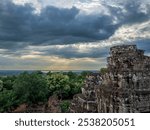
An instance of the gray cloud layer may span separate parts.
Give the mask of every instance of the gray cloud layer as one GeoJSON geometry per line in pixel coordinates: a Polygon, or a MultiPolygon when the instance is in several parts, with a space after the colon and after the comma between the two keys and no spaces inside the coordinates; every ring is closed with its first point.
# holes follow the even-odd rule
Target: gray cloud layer
{"type": "Polygon", "coordinates": [[[116,30],[121,26],[125,24],[131,24],[148,20],[150,16],[150,7],[147,3],[145,6],[146,13],[140,8],[141,4],[137,2],[138,3],[125,3],[123,7],[125,11],[124,13],[122,8],[118,7],[114,7],[109,5],[106,6],[110,11],[110,15],[102,14],[96,14],[98,15],[91,14],[89,15],[85,14],[80,15],[80,10],[73,6],[71,9],[62,8],[58,8],[50,6],[43,9],[39,15],[33,13],[34,9],[29,4],[24,6],[16,5],[8,1],[5,5],[0,3],[0,48],[12,49],[25,47],[29,45],[47,45],[64,44],[68,44],[72,43],[92,41],[108,39],[109,37],[113,35],[116,30]],[[114,22],[115,20],[116,18],[116,22],[114,22]]]}
{"type": "MultiPolygon", "coordinates": [[[[0,5],[0,49],[8,49],[4,52],[0,52],[0,54],[13,56],[18,55],[26,55],[29,51],[25,49],[29,46],[37,46],[58,45],[62,45],[77,44],[81,42],[91,42],[109,39],[115,33],[117,29],[124,25],[131,25],[148,21],[150,18],[150,5],[146,2],[138,0],[137,1],[133,0],[126,0],[122,3],[117,3],[116,6],[106,3],[103,6],[109,10],[109,13],[100,13],[92,14],[80,13],[81,11],[78,7],[66,8],[61,8],[50,6],[46,6],[48,7],[42,9],[40,14],[35,14],[34,9],[31,5],[27,4],[24,6],[20,5],[16,5],[9,0],[2,0],[2,2],[0,5]]],[[[71,46],[66,47],[62,48],[53,47],[48,49],[38,51],[41,52],[41,55],[53,55],[61,57],[70,58],[80,58],[89,57],[94,58],[103,57],[107,55],[106,50],[107,48],[97,48],[91,49],[86,52],[80,52],[75,48],[71,46]]],[[[135,40],[141,48],[145,49],[146,48],[149,53],[150,51],[149,39],[139,41],[135,40]]]]}

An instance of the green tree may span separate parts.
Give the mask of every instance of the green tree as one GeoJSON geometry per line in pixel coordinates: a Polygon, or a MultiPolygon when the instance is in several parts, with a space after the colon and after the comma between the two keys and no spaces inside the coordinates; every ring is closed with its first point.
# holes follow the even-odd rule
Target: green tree
{"type": "Polygon", "coordinates": [[[108,71],[108,69],[106,68],[101,68],[100,71],[101,74],[106,74],[108,71]]]}
{"type": "Polygon", "coordinates": [[[69,112],[69,110],[70,102],[68,101],[64,101],[60,104],[61,112],[65,113],[69,112]]]}
{"type": "Polygon", "coordinates": [[[49,89],[51,94],[57,94],[55,95],[59,96],[60,99],[64,99],[63,98],[68,96],[70,89],[69,81],[69,77],[68,76],[61,73],[52,73],[49,77],[48,75],[48,79],[49,89]]]}
{"type": "Polygon", "coordinates": [[[11,90],[13,85],[13,81],[9,79],[7,80],[5,80],[3,84],[4,84],[4,88],[8,90],[11,90]]]}
{"type": "Polygon", "coordinates": [[[4,81],[0,80],[0,91],[2,91],[3,87],[3,82],[4,81]]]}
{"type": "Polygon", "coordinates": [[[27,74],[29,73],[22,73],[24,74],[20,74],[15,81],[13,87],[15,94],[20,103],[26,102],[27,103],[37,103],[42,101],[46,101],[47,99],[48,89],[47,82],[46,78],[42,75],[37,73],[27,74]]]}
{"type": "Polygon", "coordinates": [[[52,73],[51,71],[50,71],[46,74],[50,76],[52,73]]]}
{"type": "Polygon", "coordinates": [[[70,79],[76,79],[78,75],[75,73],[71,71],[67,72],[64,73],[64,74],[69,76],[70,79]]]}
{"type": "Polygon", "coordinates": [[[81,93],[81,87],[83,86],[83,82],[77,81],[73,81],[75,82],[70,82],[70,87],[71,85],[70,89],[71,87],[70,96],[71,97],[72,97],[76,94],[81,93]]]}
{"type": "Polygon", "coordinates": [[[2,79],[1,79],[3,82],[3,88],[7,90],[12,90],[14,88],[12,88],[14,80],[16,79],[16,76],[8,76],[6,77],[2,77],[2,79]]]}
{"type": "Polygon", "coordinates": [[[4,91],[0,92],[0,112],[8,112],[15,103],[15,96],[12,90],[2,90],[4,91]]]}

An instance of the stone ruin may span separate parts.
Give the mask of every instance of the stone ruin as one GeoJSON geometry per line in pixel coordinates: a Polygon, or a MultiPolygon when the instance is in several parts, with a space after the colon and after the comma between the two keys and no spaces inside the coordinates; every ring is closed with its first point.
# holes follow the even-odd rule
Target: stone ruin
{"type": "Polygon", "coordinates": [[[88,76],[82,89],[82,93],[80,94],[75,95],[70,108],[70,112],[87,112],[114,113],[145,113],[150,112],[150,57],[144,55],[144,51],[139,49],[137,49],[136,45],[123,45],[119,46],[115,46],[111,48],[110,49],[110,57],[107,58],[108,65],[107,66],[107,72],[103,74],[93,74],[88,76]]]}
{"type": "Polygon", "coordinates": [[[72,104],[70,108],[70,112],[76,112],[80,113],[85,112],[97,112],[97,106],[96,91],[95,87],[100,84],[102,79],[101,80],[101,75],[98,73],[94,73],[86,77],[86,79],[83,87],[82,88],[82,93],[80,94],[75,95],[73,99],[72,104]]]}

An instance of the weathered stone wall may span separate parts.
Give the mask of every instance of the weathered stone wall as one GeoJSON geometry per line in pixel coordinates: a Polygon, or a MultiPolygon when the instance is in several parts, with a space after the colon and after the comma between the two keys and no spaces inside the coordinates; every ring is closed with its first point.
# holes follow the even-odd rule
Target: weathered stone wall
{"type": "MultiPolygon", "coordinates": [[[[124,45],[122,46],[117,46],[110,48],[110,57],[107,58],[108,64],[108,72],[102,75],[98,74],[88,76],[85,85],[82,89],[82,94],[79,96],[76,95],[76,102],[74,106],[78,106],[79,109],[80,107],[81,112],[117,112],[115,113],[122,112],[150,112],[150,57],[144,55],[144,51],[142,50],[137,49],[136,45],[124,45]]],[[[78,112],[78,110],[73,107],[72,111],[70,112],[78,112]]]]}
{"type": "Polygon", "coordinates": [[[102,81],[100,74],[98,74],[94,73],[96,74],[92,74],[88,76],[87,76],[83,87],[82,88],[82,94],[79,94],[75,95],[73,100],[72,105],[70,108],[70,112],[76,112],[80,113],[85,112],[98,112],[97,107],[96,93],[96,89],[95,87],[100,84],[101,84],[101,79],[102,81]]]}

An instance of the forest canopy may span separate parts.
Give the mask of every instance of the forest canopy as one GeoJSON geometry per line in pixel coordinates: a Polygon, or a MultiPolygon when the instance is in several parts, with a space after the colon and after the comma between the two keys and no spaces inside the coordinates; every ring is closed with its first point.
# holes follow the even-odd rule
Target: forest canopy
{"type": "Polygon", "coordinates": [[[71,71],[67,72],[49,72],[45,74],[39,71],[35,72],[31,73],[25,72],[15,76],[1,76],[0,79],[0,112],[10,112],[15,108],[21,104],[26,103],[30,105],[31,104],[36,104],[40,102],[47,102],[49,97],[55,95],[63,102],[60,104],[60,108],[61,106],[63,112],[66,111],[67,113],[68,104],[69,106],[68,100],[72,99],[74,95],[81,92],[81,88],[83,85],[85,77],[91,73],[92,72],[86,71],[79,74],[78,74],[71,71]]]}

